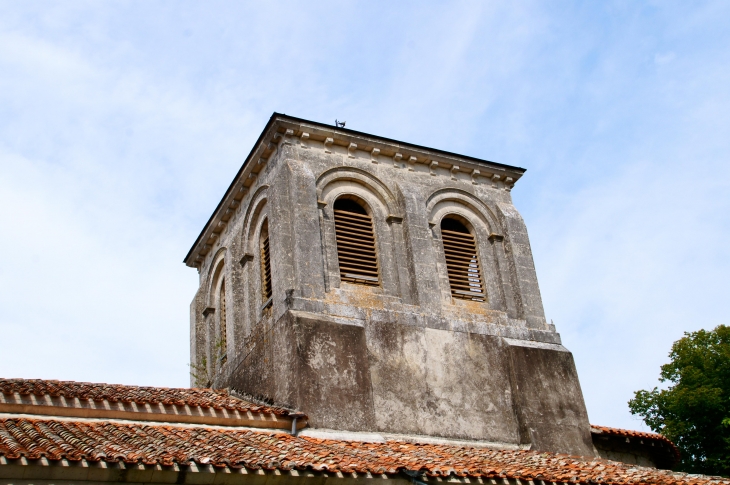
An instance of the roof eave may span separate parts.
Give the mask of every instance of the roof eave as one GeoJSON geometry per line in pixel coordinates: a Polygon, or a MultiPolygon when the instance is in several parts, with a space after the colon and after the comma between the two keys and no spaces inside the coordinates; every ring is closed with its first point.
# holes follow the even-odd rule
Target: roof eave
{"type": "Polygon", "coordinates": [[[188,252],[183,261],[188,267],[197,267],[192,258],[202,244],[211,237],[212,227],[225,205],[227,200],[231,199],[234,191],[251,160],[261,150],[269,135],[275,137],[277,130],[277,124],[283,124],[306,125],[324,133],[338,135],[342,137],[355,137],[363,139],[375,144],[383,144],[402,148],[407,151],[420,152],[427,152],[448,159],[458,160],[483,165],[513,174],[515,183],[527,169],[519,167],[503,164],[447,151],[401,141],[341,127],[337,127],[280,113],[274,112],[224,194],[188,252]]]}

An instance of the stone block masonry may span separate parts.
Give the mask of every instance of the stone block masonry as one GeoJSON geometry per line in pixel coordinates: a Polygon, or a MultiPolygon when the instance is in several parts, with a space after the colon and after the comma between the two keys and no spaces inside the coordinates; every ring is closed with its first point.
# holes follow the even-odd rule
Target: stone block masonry
{"type": "MultiPolygon", "coordinates": [[[[411,434],[480,441],[592,456],[590,428],[574,362],[553,326],[546,323],[526,227],[512,201],[510,192],[523,173],[522,169],[274,113],[184,262],[199,271],[200,287],[191,305],[191,360],[195,384],[228,387],[266,401],[295,408],[307,414],[312,428],[411,434]],[[452,286],[459,273],[448,273],[440,223],[452,218],[474,238],[477,255],[466,254],[465,264],[480,264],[479,298],[453,298],[452,286]],[[348,260],[348,272],[367,267],[368,284],[349,283],[360,277],[339,273],[344,244],[350,244],[356,256],[361,225],[338,231],[334,213],[335,202],[343,199],[356,204],[372,226],[374,240],[376,263],[348,260]],[[271,279],[271,298],[262,286],[262,235],[267,236],[271,279]]],[[[361,257],[372,258],[372,243],[367,242],[368,252],[361,257]]]]}

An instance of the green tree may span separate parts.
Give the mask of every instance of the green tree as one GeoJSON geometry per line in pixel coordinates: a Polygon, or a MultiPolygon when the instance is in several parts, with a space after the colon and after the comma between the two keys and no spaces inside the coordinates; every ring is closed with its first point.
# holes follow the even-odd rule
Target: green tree
{"type": "Polygon", "coordinates": [[[730,476],[730,327],[721,325],[711,331],[702,330],[690,333],[674,343],[669,355],[671,362],[661,367],[660,382],[672,383],[665,389],[639,390],[629,404],[631,413],[642,417],[645,423],[654,431],[662,434],[674,442],[681,451],[681,460],[676,469],[686,472],[730,476]]]}

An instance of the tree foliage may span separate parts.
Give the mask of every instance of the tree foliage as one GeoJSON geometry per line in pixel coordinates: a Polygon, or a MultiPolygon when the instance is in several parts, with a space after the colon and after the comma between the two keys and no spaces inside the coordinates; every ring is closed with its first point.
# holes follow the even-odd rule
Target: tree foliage
{"type": "Polygon", "coordinates": [[[682,457],[677,469],[685,472],[730,476],[730,327],[722,325],[711,331],[702,330],[690,333],[674,343],[669,355],[671,362],[661,367],[660,382],[672,383],[665,389],[639,390],[628,404],[632,414],[641,416],[646,424],[654,431],[662,434],[674,442],[680,450],[682,457]]]}

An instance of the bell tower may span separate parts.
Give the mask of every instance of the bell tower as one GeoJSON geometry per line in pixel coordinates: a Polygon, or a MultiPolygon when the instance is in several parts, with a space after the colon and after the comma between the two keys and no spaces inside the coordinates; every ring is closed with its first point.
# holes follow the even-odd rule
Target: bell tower
{"type": "Polygon", "coordinates": [[[399,435],[419,435],[476,441],[582,455],[593,455],[588,418],[572,354],[563,346],[554,326],[546,323],[526,227],[510,196],[524,169],[274,113],[184,261],[199,271],[200,285],[191,306],[191,363],[194,386],[228,387],[244,394],[306,412],[309,427],[399,435]]]}

